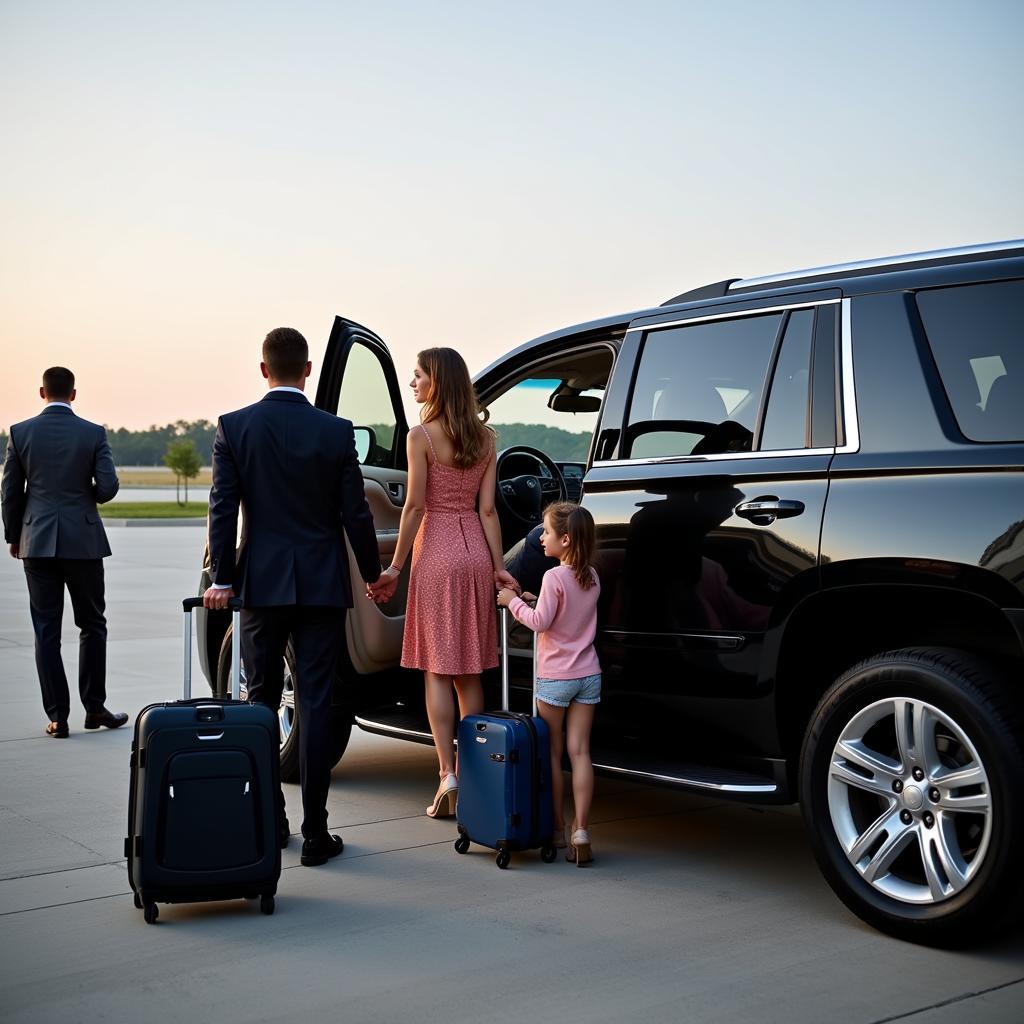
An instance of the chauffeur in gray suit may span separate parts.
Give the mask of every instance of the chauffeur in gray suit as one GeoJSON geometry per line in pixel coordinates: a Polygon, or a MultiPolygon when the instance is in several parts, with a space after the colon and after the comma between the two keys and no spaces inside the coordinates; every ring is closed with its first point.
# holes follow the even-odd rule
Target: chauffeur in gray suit
{"type": "Polygon", "coordinates": [[[76,625],[80,628],[79,691],[85,710],[85,729],[122,727],[129,716],[109,712],[105,706],[106,631],[103,559],[112,554],[96,506],[113,498],[119,485],[104,427],[76,417],[70,406],[76,395],[74,375],[64,367],[46,369],[39,395],[48,403],[40,415],[11,426],[0,491],[5,537],[11,556],[22,559],[28,586],[35,639],[35,653],[44,706],[50,720],[45,732],[56,739],[68,737],[69,689],[60,650],[65,585],[70,593],[76,625]]]}

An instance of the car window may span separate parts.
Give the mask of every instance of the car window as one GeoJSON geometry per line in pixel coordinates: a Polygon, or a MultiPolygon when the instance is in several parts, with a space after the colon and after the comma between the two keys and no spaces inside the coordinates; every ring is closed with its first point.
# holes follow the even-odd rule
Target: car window
{"type": "Polygon", "coordinates": [[[917,293],[917,304],[938,369],[961,431],[967,438],[977,441],[1024,441],[1024,281],[1007,281],[928,290],[917,293]]]}
{"type": "Polygon", "coordinates": [[[759,450],[799,449],[806,446],[810,360],[814,320],[814,309],[804,309],[791,312],[785,331],[779,355],[772,378],[759,450]]]}
{"type": "Polygon", "coordinates": [[[645,338],[634,387],[624,445],[624,458],[650,458],[751,451],[758,406],[763,392],[765,378],[782,319],[781,313],[653,330],[645,338]]]}
{"type": "Polygon", "coordinates": [[[337,413],[352,421],[355,428],[357,454],[361,464],[371,466],[393,466],[393,452],[397,427],[390,391],[382,363],[374,353],[363,344],[357,342],[352,345],[346,361],[342,382],[337,413]]]}
{"type": "MultiPolygon", "coordinates": [[[[539,449],[556,462],[586,462],[593,432],[599,415],[598,411],[576,411],[551,408],[551,399],[563,386],[562,380],[548,377],[536,377],[521,381],[488,403],[488,424],[496,431],[498,451],[516,445],[525,445],[539,449]]],[[[580,391],[578,397],[590,400],[585,404],[598,405],[604,394],[603,388],[592,388],[580,391]]]]}

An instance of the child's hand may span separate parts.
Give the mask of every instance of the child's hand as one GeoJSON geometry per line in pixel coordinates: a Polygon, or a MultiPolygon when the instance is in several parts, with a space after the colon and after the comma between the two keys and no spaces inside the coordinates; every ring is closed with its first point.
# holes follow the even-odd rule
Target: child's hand
{"type": "Polygon", "coordinates": [[[531,604],[536,602],[538,600],[537,596],[529,592],[523,592],[521,596],[524,601],[531,604]]]}
{"type": "Polygon", "coordinates": [[[498,592],[497,599],[497,603],[500,607],[507,608],[512,600],[517,596],[515,592],[508,588],[503,588],[498,592]]]}

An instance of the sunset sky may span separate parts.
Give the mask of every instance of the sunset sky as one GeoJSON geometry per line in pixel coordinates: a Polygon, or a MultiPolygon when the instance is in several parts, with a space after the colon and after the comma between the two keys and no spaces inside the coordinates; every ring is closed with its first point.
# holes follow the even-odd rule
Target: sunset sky
{"type": "Polygon", "coordinates": [[[404,383],[418,348],[442,343],[461,349],[474,372],[521,341],[566,324],[652,304],[701,283],[817,264],[1024,236],[1023,5],[1019,3],[493,3],[59,3],[0,0],[0,344],[0,427],[37,412],[39,375],[48,364],[68,364],[78,375],[80,415],[114,426],[138,427],[216,415],[260,397],[259,344],[269,328],[288,323],[307,335],[317,365],[336,312],[371,326],[390,344],[404,383]]]}

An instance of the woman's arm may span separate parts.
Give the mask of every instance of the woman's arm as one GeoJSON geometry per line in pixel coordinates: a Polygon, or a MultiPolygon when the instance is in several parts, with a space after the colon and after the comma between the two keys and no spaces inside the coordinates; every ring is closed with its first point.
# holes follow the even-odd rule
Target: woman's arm
{"type": "Polygon", "coordinates": [[[400,519],[399,534],[391,564],[399,570],[387,568],[376,585],[372,584],[368,587],[369,596],[377,603],[384,603],[392,597],[401,571],[404,568],[422,521],[425,510],[425,496],[428,467],[426,444],[420,431],[412,430],[407,437],[407,459],[408,469],[406,485],[406,497],[400,519]]]}
{"type": "Polygon", "coordinates": [[[501,540],[501,529],[495,506],[494,498],[496,483],[496,455],[492,448],[491,455],[480,485],[478,500],[479,515],[485,538],[491,555],[496,584],[519,590],[518,584],[505,568],[501,540]]]}
{"type": "Polygon", "coordinates": [[[422,437],[422,432],[413,430],[407,435],[407,459],[408,467],[406,497],[400,518],[399,535],[391,564],[399,568],[404,568],[419,529],[425,510],[425,496],[428,467],[426,445],[422,437]]]}

